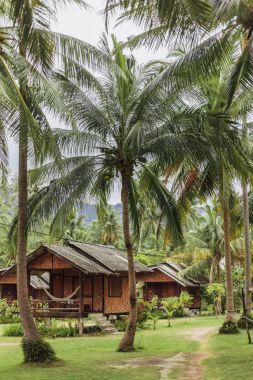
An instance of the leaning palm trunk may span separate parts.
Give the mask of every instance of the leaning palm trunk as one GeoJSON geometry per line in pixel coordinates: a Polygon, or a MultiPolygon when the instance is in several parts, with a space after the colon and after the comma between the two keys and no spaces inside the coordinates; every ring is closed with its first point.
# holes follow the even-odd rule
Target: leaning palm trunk
{"type": "Polygon", "coordinates": [[[134,262],[133,251],[130,232],[129,213],[129,180],[130,178],[128,173],[122,171],[122,184],[121,197],[123,209],[123,231],[125,246],[127,251],[128,263],[128,269],[129,291],[129,315],[127,328],[125,333],[119,345],[118,350],[121,351],[132,351],[134,348],[134,340],[136,331],[137,313],[137,305],[136,286],[135,271],[134,262]]]}
{"type": "Polygon", "coordinates": [[[234,321],[234,305],[233,290],[232,267],[231,261],[230,240],[230,219],[229,204],[228,199],[226,193],[223,196],[223,207],[224,229],[224,243],[225,265],[226,287],[226,314],[225,321],[234,321]]]}
{"type": "Polygon", "coordinates": [[[245,252],[245,303],[246,311],[247,315],[250,315],[251,311],[251,294],[249,290],[251,286],[251,260],[250,239],[249,214],[248,192],[248,190],[247,183],[243,183],[242,187],[243,195],[243,218],[244,230],[245,252]]]}
{"type": "Polygon", "coordinates": [[[24,125],[23,129],[20,125],[19,148],[19,165],[18,188],[18,223],[17,246],[17,296],[21,320],[24,330],[25,337],[34,340],[38,340],[39,336],[29,306],[29,288],[27,270],[27,257],[26,253],[27,249],[26,233],[27,211],[27,129],[24,125]]]}

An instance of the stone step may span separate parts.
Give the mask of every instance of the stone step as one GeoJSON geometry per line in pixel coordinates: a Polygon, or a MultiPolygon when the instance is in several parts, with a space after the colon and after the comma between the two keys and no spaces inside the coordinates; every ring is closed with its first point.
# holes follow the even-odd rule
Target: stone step
{"type": "Polygon", "coordinates": [[[106,318],[103,314],[99,314],[91,313],[93,314],[89,314],[89,317],[94,320],[99,327],[103,333],[116,335],[117,334],[119,333],[112,322],[106,318]]]}

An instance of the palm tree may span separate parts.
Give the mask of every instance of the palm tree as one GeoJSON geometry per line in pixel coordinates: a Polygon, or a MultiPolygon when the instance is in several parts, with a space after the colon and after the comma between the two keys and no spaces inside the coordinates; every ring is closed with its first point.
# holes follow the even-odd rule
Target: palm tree
{"type": "MultiPolygon", "coordinates": [[[[207,159],[206,163],[201,167],[195,168],[190,165],[187,170],[184,168],[179,176],[178,180],[182,181],[183,185],[182,190],[184,200],[188,191],[191,200],[196,195],[204,197],[210,196],[216,192],[223,212],[224,248],[226,283],[226,294],[227,308],[226,321],[234,321],[233,283],[232,279],[231,258],[231,238],[232,228],[235,224],[231,223],[232,211],[236,201],[234,185],[233,181],[235,177],[242,179],[248,178],[252,170],[245,155],[245,149],[242,143],[242,132],[228,114],[224,114],[219,124],[217,119],[212,124],[212,128],[208,127],[204,133],[208,134],[210,142],[213,148],[213,153],[207,159]],[[224,138],[228,139],[226,144],[224,138]]],[[[226,84],[220,78],[216,78],[202,84],[200,88],[202,103],[210,112],[222,113],[224,105],[224,96],[226,89],[226,84]]]]}
{"type": "Polygon", "coordinates": [[[147,96],[146,89],[149,83],[161,68],[161,64],[156,62],[142,66],[138,66],[133,56],[128,57],[124,55],[121,45],[113,38],[114,49],[112,54],[104,37],[99,46],[106,56],[103,65],[97,67],[97,72],[88,74],[89,82],[69,71],[67,79],[61,72],[58,76],[59,86],[68,102],[79,126],[74,130],[56,130],[54,136],[61,150],[63,157],[60,168],[53,162],[31,171],[31,181],[43,183],[51,178],[51,182],[30,199],[28,222],[30,226],[35,226],[41,218],[47,218],[54,212],[52,233],[59,234],[70,210],[76,205],[91,198],[105,205],[115,184],[120,182],[123,211],[122,217],[124,242],[128,257],[129,293],[129,316],[127,329],[118,349],[125,352],[133,349],[136,326],[136,288],[133,251],[133,240],[131,234],[131,224],[135,234],[139,237],[141,196],[136,183],[136,178],[143,191],[147,193],[162,213],[173,242],[180,241],[182,236],[179,216],[175,201],[163,182],[160,181],[160,173],[171,164],[177,165],[187,156],[190,161],[200,161],[208,154],[209,146],[207,141],[203,140],[199,114],[195,115],[194,110],[183,101],[181,94],[175,92],[168,97],[162,87],[151,96],[147,96]]]}
{"type": "MultiPolygon", "coordinates": [[[[190,81],[195,80],[197,76],[204,76],[210,73],[218,73],[222,63],[226,62],[230,54],[237,50],[236,60],[230,74],[230,85],[228,91],[228,105],[232,100],[233,96],[238,87],[245,88],[250,88],[252,84],[251,74],[253,69],[252,62],[252,8],[253,0],[209,1],[197,0],[193,2],[186,0],[176,0],[171,3],[165,0],[107,0],[105,10],[108,21],[109,15],[119,9],[124,10],[119,18],[120,22],[130,19],[145,29],[139,36],[130,37],[130,45],[135,46],[142,44],[146,45],[150,48],[156,48],[162,46],[184,50],[188,45],[188,54],[176,65],[191,63],[184,78],[190,74],[190,81]],[[240,48],[241,40],[244,40],[242,52],[240,48]]],[[[168,74],[161,75],[161,79],[171,72],[171,68],[166,68],[168,74]]],[[[175,65],[172,70],[177,70],[175,65]]]]}
{"type": "MultiPolygon", "coordinates": [[[[6,17],[6,25],[0,28],[1,37],[0,78],[3,92],[8,95],[7,102],[2,102],[5,112],[1,113],[2,122],[19,143],[18,210],[17,249],[17,290],[20,314],[26,338],[36,342],[40,340],[36,327],[29,308],[27,274],[27,233],[26,229],[27,217],[27,173],[28,157],[32,156],[38,161],[47,157],[54,157],[57,162],[58,149],[54,141],[47,118],[44,111],[59,115],[64,121],[71,122],[71,115],[64,101],[53,84],[53,74],[54,58],[57,53],[59,64],[65,68],[69,68],[91,59],[94,55],[95,49],[83,42],[50,31],[49,21],[55,17],[56,6],[67,1],[57,2],[43,1],[37,2],[10,0],[2,11],[6,17]]],[[[77,4],[83,4],[81,0],[76,0],[77,4]]]]}
{"type": "Polygon", "coordinates": [[[101,240],[102,244],[109,245],[113,245],[118,241],[119,237],[119,224],[117,218],[113,209],[112,206],[108,205],[104,208],[101,204],[97,208],[98,222],[101,227],[101,240]]]}
{"type": "Polygon", "coordinates": [[[217,282],[221,284],[221,276],[220,263],[223,256],[223,238],[222,219],[220,213],[220,207],[215,197],[212,204],[207,204],[203,207],[200,206],[194,207],[195,213],[195,221],[190,223],[190,229],[184,232],[184,236],[185,244],[182,246],[175,249],[169,259],[178,260],[187,264],[187,269],[183,272],[193,277],[197,275],[209,275],[209,283],[217,282]]]}
{"type": "MultiPolygon", "coordinates": [[[[181,49],[188,45],[188,54],[175,64],[173,68],[166,68],[155,85],[157,85],[173,73],[177,81],[177,70],[181,71],[180,65],[185,66],[185,74],[181,81],[191,83],[197,78],[216,73],[229,58],[231,54],[236,58],[233,66],[228,76],[228,84],[226,96],[227,107],[230,107],[235,93],[246,89],[251,91],[253,82],[253,51],[252,47],[253,39],[253,31],[252,14],[253,0],[193,1],[176,1],[170,2],[163,0],[144,1],[140,0],[107,0],[106,7],[107,16],[118,8],[123,9],[124,13],[120,17],[121,22],[126,19],[132,19],[146,30],[143,33],[130,39],[130,43],[133,47],[143,43],[150,47],[167,46],[181,49]]],[[[247,180],[242,184],[244,204],[245,262],[245,296],[247,313],[250,313],[251,298],[249,288],[251,281],[251,256],[249,240],[248,204],[247,193],[247,180]]],[[[244,127],[246,135],[246,127],[244,127]]]]}

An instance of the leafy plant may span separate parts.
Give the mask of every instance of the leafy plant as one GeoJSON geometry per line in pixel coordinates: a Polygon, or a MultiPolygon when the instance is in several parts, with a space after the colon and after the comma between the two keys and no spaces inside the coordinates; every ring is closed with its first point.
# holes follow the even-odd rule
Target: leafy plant
{"type": "Polygon", "coordinates": [[[215,311],[216,315],[216,316],[221,313],[221,307],[222,297],[226,296],[225,295],[225,288],[223,284],[215,283],[208,285],[206,290],[208,295],[209,295],[212,297],[214,305],[213,303],[213,307],[215,311]]]}
{"type": "Polygon", "coordinates": [[[158,302],[159,300],[157,296],[154,296],[151,301],[147,302],[145,302],[146,312],[147,318],[152,321],[153,325],[153,328],[155,331],[157,322],[160,319],[161,315],[161,313],[158,306],[158,302]]]}
{"type": "Polygon", "coordinates": [[[168,319],[168,327],[171,327],[171,319],[178,308],[179,306],[179,298],[177,297],[168,297],[170,298],[163,299],[161,303],[162,305],[162,307],[166,314],[168,319]]]}

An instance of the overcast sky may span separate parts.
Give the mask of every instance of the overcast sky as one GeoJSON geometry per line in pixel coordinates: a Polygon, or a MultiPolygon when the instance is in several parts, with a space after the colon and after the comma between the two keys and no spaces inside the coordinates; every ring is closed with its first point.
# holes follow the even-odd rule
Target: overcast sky
{"type": "MultiPolygon", "coordinates": [[[[81,9],[76,5],[70,5],[66,8],[62,8],[58,13],[58,22],[51,28],[56,31],[81,39],[93,45],[97,44],[102,33],[105,32],[105,22],[104,17],[101,13],[104,4],[104,0],[87,0],[85,1],[93,7],[89,10],[81,9]]],[[[109,29],[108,33],[110,34],[114,33],[119,41],[125,41],[130,36],[142,31],[130,21],[119,26],[115,27],[116,20],[116,16],[110,20],[109,29]]],[[[139,62],[145,62],[154,59],[159,58],[161,59],[166,57],[166,52],[161,50],[155,53],[144,48],[140,48],[133,53],[139,62]]],[[[10,145],[10,161],[11,173],[14,174],[17,172],[18,156],[17,151],[17,147],[11,140],[10,145]]],[[[110,202],[114,204],[120,202],[119,189],[116,189],[110,202]]],[[[57,127],[57,121],[52,119],[52,126],[57,127]]]]}

